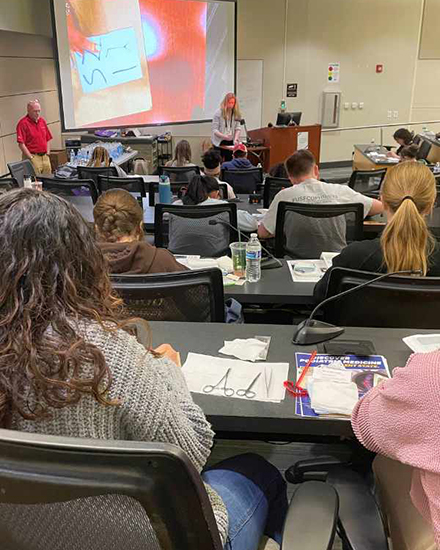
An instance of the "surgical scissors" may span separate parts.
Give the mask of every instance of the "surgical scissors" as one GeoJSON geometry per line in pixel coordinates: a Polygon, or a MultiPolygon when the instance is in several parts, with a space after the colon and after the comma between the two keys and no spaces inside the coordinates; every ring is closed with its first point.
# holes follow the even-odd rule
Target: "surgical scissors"
{"type": "Polygon", "coordinates": [[[235,392],[233,388],[228,388],[227,386],[227,382],[229,374],[231,370],[231,368],[229,368],[226,372],[224,376],[214,385],[209,384],[204,386],[203,388],[203,392],[206,393],[210,393],[214,391],[215,389],[222,390],[225,396],[229,397],[233,396],[235,392]],[[224,380],[224,385],[223,387],[219,387],[222,383],[224,380]]]}
{"type": "Polygon", "coordinates": [[[247,399],[252,399],[256,397],[256,392],[252,390],[252,388],[255,384],[261,375],[261,371],[252,381],[248,388],[244,389],[244,388],[237,390],[237,396],[244,397],[249,398],[247,399]]]}

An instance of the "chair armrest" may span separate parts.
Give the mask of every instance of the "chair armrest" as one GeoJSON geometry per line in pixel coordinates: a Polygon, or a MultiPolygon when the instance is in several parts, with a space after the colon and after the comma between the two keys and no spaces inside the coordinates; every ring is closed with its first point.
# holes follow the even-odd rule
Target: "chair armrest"
{"type": "Polygon", "coordinates": [[[348,547],[356,549],[361,548],[368,550],[388,550],[388,542],[381,513],[377,503],[366,480],[356,472],[347,467],[342,466],[331,469],[327,477],[327,483],[333,486],[339,495],[339,524],[341,532],[341,537],[349,543],[348,547]]]}
{"type": "Polygon", "coordinates": [[[285,473],[286,480],[290,483],[300,483],[306,480],[310,480],[314,479],[320,481],[325,481],[329,470],[334,467],[343,464],[347,462],[337,458],[323,456],[325,457],[320,457],[311,459],[307,459],[298,461],[287,469],[285,473]]]}
{"type": "Polygon", "coordinates": [[[281,550],[328,550],[332,548],[335,535],[338,515],[338,496],[335,490],[328,484],[315,481],[311,481],[300,485],[292,498],[286,517],[281,545],[281,550]]]}

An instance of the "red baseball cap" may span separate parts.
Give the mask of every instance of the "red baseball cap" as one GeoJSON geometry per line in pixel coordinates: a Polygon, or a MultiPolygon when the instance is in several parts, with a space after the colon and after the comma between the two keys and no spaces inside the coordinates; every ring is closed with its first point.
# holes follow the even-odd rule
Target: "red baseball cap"
{"type": "Polygon", "coordinates": [[[247,148],[243,143],[239,143],[234,146],[233,152],[240,151],[247,153],[247,148]]]}

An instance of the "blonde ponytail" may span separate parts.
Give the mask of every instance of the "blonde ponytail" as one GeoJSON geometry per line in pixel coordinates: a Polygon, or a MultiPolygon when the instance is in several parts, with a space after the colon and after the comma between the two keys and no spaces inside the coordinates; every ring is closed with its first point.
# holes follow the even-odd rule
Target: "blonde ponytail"
{"type": "Polygon", "coordinates": [[[382,194],[382,200],[385,206],[394,215],[386,227],[381,237],[381,245],[385,264],[388,272],[403,270],[420,270],[425,276],[429,267],[429,257],[435,248],[435,241],[426,224],[425,216],[432,210],[436,196],[436,189],[434,176],[429,169],[421,164],[412,162],[404,162],[389,170],[383,185],[382,194]]]}

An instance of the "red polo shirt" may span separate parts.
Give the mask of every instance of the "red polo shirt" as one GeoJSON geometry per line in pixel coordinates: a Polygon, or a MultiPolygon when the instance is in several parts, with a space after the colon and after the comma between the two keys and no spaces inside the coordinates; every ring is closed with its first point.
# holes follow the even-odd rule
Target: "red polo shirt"
{"type": "Polygon", "coordinates": [[[18,143],[24,143],[28,149],[30,153],[34,154],[39,153],[47,153],[47,142],[53,138],[45,120],[41,116],[36,123],[27,115],[18,122],[16,130],[18,143]]]}

